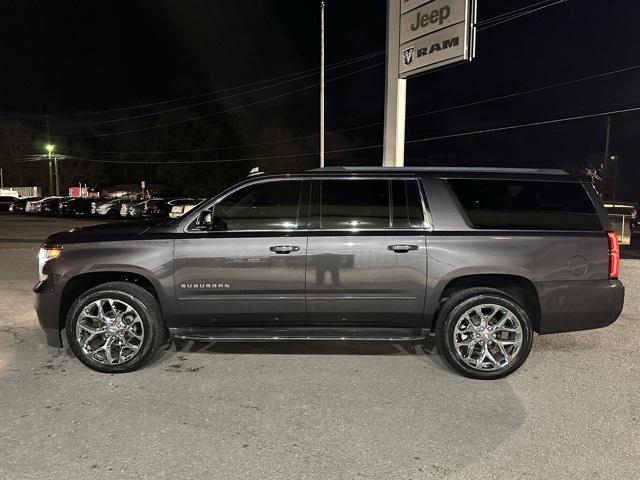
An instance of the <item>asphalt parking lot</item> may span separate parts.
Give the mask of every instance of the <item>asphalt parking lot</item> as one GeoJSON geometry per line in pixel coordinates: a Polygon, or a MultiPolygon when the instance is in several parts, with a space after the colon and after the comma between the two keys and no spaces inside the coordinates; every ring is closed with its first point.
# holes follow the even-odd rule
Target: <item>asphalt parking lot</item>
{"type": "Polygon", "coordinates": [[[286,343],[274,344],[195,344],[187,341],[173,346],[154,363],[140,371],[119,376],[99,374],[84,367],[65,350],[46,347],[32,305],[31,288],[36,280],[36,255],[38,244],[48,233],[92,221],[0,216],[0,478],[189,478],[234,479],[523,479],[640,479],[640,365],[638,361],[640,297],[640,261],[627,252],[622,263],[622,279],[627,289],[624,313],[613,326],[601,330],[536,337],[530,359],[516,374],[498,381],[475,381],[460,377],[444,365],[433,344],[286,343]]]}

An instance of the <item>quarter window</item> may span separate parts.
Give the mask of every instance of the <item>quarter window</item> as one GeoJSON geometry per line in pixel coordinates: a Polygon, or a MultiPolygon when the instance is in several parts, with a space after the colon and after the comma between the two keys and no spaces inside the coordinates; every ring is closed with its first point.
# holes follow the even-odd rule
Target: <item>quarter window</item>
{"type": "Polygon", "coordinates": [[[448,181],[471,222],[477,228],[500,229],[576,230],[589,231],[603,229],[594,207],[583,186],[576,182],[554,182],[470,179],[457,179],[448,181]]]}
{"type": "Polygon", "coordinates": [[[215,205],[213,213],[216,222],[220,225],[226,225],[226,230],[284,230],[298,228],[302,181],[292,180],[275,182],[266,182],[248,186],[231,194],[215,205]]]}

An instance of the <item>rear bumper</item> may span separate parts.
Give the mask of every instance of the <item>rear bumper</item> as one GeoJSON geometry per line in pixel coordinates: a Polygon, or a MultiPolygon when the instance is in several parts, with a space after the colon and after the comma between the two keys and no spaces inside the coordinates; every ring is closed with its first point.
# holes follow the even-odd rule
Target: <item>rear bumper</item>
{"type": "Polygon", "coordinates": [[[34,305],[38,318],[41,327],[45,333],[46,343],[50,346],[60,348],[62,347],[61,330],[63,327],[60,317],[60,305],[63,286],[59,280],[60,277],[50,276],[45,281],[37,283],[33,288],[34,296],[34,305]]]}
{"type": "Polygon", "coordinates": [[[619,316],[622,310],[624,302],[624,285],[618,280],[587,280],[583,281],[563,282],[543,282],[536,285],[540,299],[541,315],[538,333],[543,334],[556,333],[601,328],[612,324],[619,316]]]}

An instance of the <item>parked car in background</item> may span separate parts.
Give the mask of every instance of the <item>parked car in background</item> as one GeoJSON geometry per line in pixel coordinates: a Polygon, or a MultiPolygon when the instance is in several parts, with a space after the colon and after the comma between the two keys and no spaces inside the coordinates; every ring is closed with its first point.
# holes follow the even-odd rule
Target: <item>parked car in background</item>
{"type": "Polygon", "coordinates": [[[129,216],[129,209],[130,205],[134,202],[122,202],[120,209],[120,216],[124,218],[125,218],[129,216]]]}
{"type": "Polygon", "coordinates": [[[41,213],[43,204],[48,201],[59,199],[62,197],[51,196],[47,196],[49,197],[45,197],[35,200],[31,201],[27,201],[25,208],[25,212],[32,214],[37,214],[41,213]]]}
{"type": "Polygon", "coordinates": [[[10,196],[0,196],[0,212],[9,212],[10,205],[16,200],[16,197],[10,196]]]}
{"type": "Polygon", "coordinates": [[[59,211],[60,216],[87,216],[91,214],[91,206],[92,200],[87,198],[76,197],[60,202],[59,211]]]}
{"type": "Polygon", "coordinates": [[[191,202],[184,203],[179,205],[175,205],[173,206],[169,215],[170,218],[178,218],[187,213],[201,203],[205,199],[198,199],[191,202]]]}
{"type": "Polygon", "coordinates": [[[131,201],[129,198],[117,198],[115,199],[108,199],[104,201],[100,202],[96,202],[95,207],[95,211],[92,206],[92,212],[96,215],[100,216],[104,216],[111,219],[115,219],[119,218],[120,214],[120,210],[123,203],[127,203],[131,201]]]}
{"type": "Polygon", "coordinates": [[[14,200],[9,207],[9,212],[17,214],[25,213],[25,209],[27,202],[32,201],[30,202],[37,201],[43,197],[29,196],[31,197],[22,197],[18,199],[14,199],[14,200]]]}
{"type": "Polygon", "coordinates": [[[64,201],[68,200],[70,197],[52,197],[40,203],[40,214],[52,216],[60,214],[60,204],[64,201]]]}
{"type": "Polygon", "coordinates": [[[147,215],[153,217],[160,218],[164,218],[168,217],[174,206],[180,206],[190,204],[194,204],[195,200],[191,198],[176,198],[172,199],[167,199],[155,201],[150,201],[147,205],[147,215]]]}
{"type": "Polygon", "coordinates": [[[129,216],[135,218],[140,218],[147,215],[147,203],[154,201],[161,200],[163,199],[154,198],[152,199],[146,199],[131,203],[129,207],[129,216]]]}

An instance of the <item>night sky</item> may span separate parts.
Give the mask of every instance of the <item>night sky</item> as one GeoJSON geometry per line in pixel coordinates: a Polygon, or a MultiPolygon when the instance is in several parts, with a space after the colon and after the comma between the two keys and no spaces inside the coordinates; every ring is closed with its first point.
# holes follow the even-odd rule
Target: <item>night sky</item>
{"type": "MultiPolygon", "coordinates": [[[[47,137],[45,115],[49,113],[50,133],[59,153],[70,156],[62,164],[61,178],[66,186],[83,180],[94,186],[143,180],[172,184],[190,194],[211,195],[258,164],[265,171],[298,171],[318,165],[318,91],[319,39],[319,1],[97,1],[7,1],[2,1],[0,103],[0,165],[5,171],[5,184],[30,183],[46,186],[46,162],[25,162],[29,155],[41,153],[47,137]],[[125,107],[162,102],[187,95],[195,98],[131,109],[125,107]],[[161,162],[225,160],[229,162],[176,165],[161,162]],[[177,150],[200,150],[196,152],[141,154],[177,150]],[[301,140],[273,143],[294,137],[309,137],[301,140]],[[270,156],[281,158],[246,160],[270,156]]],[[[478,32],[477,57],[473,62],[412,78],[408,81],[406,141],[638,107],[640,103],[640,69],[430,115],[424,113],[640,65],[640,43],[637,32],[640,4],[626,0],[568,1],[478,32]]],[[[406,165],[473,165],[583,168],[589,163],[600,163],[604,154],[606,115],[589,119],[406,144],[406,165]]],[[[375,125],[326,136],[327,151],[381,145],[385,80],[382,54],[326,71],[326,128],[328,132],[371,124],[375,125]]],[[[385,50],[386,2],[326,0],[326,63],[330,64],[385,50]]],[[[640,151],[639,112],[612,115],[611,154],[619,155],[619,199],[636,201],[637,155],[640,151]]],[[[381,165],[381,147],[327,154],[327,165],[381,165]]],[[[479,1],[479,22],[540,1],[479,1]]]]}

